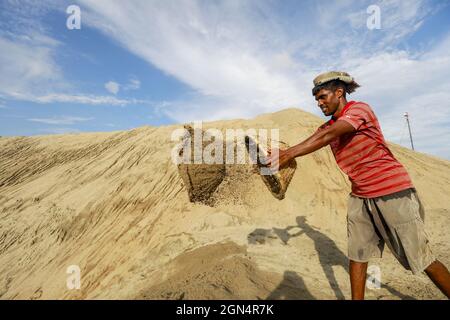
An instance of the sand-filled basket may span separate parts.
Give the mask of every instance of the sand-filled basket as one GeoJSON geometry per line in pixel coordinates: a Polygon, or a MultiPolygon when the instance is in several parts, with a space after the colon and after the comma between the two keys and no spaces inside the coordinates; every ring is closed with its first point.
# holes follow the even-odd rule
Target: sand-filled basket
{"type": "MultiPolygon", "coordinates": [[[[255,137],[246,134],[245,139],[245,144],[250,157],[256,165],[263,181],[274,197],[280,200],[284,199],[285,194],[294,174],[297,167],[297,163],[295,159],[290,160],[286,166],[276,171],[272,170],[265,165],[265,159],[268,155],[268,141],[267,144],[260,143],[255,137]]],[[[289,147],[289,145],[283,142],[279,141],[278,144],[281,149],[285,149],[289,147]]]]}

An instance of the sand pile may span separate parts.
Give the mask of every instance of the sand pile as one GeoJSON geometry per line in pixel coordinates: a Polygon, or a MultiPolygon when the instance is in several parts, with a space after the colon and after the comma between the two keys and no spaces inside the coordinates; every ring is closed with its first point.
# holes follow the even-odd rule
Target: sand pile
{"type": "Polygon", "coordinates": [[[276,274],[259,270],[256,265],[247,254],[245,246],[239,246],[233,242],[226,242],[207,245],[182,254],[175,258],[170,264],[169,268],[173,269],[173,274],[168,274],[168,279],[156,285],[145,289],[137,298],[153,299],[244,299],[249,296],[254,296],[258,299],[263,299],[269,295],[272,287],[278,283],[280,277],[276,274]]]}
{"type": "MultiPolygon", "coordinates": [[[[144,127],[122,132],[71,134],[46,136],[0,138],[0,299],[78,299],[113,298],[199,299],[204,298],[235,299],[324,299],[349,298],[346,250],[346,202],[350,187],[346,177],[339,171],[329,150],[325,149],[297,160],[297,167],[283,200],[276,199],[269,191],[252,164],[218,166],[207,190],[199,184],[189,192],[189,186],[179,167],[172,162],[171,155],[175,142],[171,141],[172,131],[183,126],[144,127]],[[81,273],[81,288],[73,291],[67,287],[68,267],[77,265],[81,273]]],[[[392,151],[408,169],[426,208],[426,227],[432,243],[432,249],[440,260],[449,265],[450,223],[450,162],[408,150],[394,145],[392,151]]],[[[280,140],[292,146],[307,137],[322,123],[321,119],[297,109],[288,109],[272,114],[265,114],[250,120],[235,120],[204,123],[204,129],[249,128],[280,128],[280,140]]],[[[368,299],[444,298],[425,276],[415,277],[403,270],[390,254],[386,253],[384,259],[372,261],[382,270],[382,289],[367,291],[368,299]]]]}

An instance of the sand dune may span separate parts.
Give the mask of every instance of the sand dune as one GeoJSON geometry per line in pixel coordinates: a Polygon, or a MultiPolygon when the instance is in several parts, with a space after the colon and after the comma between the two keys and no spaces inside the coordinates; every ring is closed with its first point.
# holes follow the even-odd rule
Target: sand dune
{"type": "MultiPolygon", "coordinates": [[[[350,298],[346,252],[346,202],[350,187],[347,179],[339,170],[330,151],[326,148],[297,160],[297,169],[283,200],[276,200],[250,165],[228,165],[223,180],[206,203],[192,203],[175,164],[171,161],[171,131],[182,126],[145,127],[119,132],[0,138],[0,299],[317,299],[350,298]],[[71,265],[79,265],[81,272],[81,289],[68,290],[66,268],[71,265]]],[[[393,152],[409,171],[426,209],[426,229],[432,242],[432,250],[449,267],[450,181],[450,162],[393,145],[393,152]]],[[[367,290],[367,299],[441,299],[445,298],[425,276],[414,276],[403,270],[387,250],[383,259],[374,259],[371,264],[381,267],[383,288],[376,290],[367,290]]],[[[204,128],[280,128],[280,140],[293,145],[310,134],[322,123],[321,119],[297,109],[287,109],[276,113],[262,115],[250,120],[232,120],[205,123],[204,128]]]]}

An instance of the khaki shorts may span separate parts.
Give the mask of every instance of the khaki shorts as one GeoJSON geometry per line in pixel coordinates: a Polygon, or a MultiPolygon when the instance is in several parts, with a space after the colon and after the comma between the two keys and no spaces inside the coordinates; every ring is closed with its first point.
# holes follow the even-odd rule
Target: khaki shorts
{"type": "Polygon", "coordinates": [[[399,262],[407,269],[415,274],[422,273],[435,259],[429,246],[429,240],[424,228],[424,210],[419,198],[415,189],[409,189],[384,196],[366,199],[350,195],[348,202],[347,226],[348,230],[348,253],[349,259],[358,262],[367,262],[372,257],[382,257],[385,242],[399,262]]]}

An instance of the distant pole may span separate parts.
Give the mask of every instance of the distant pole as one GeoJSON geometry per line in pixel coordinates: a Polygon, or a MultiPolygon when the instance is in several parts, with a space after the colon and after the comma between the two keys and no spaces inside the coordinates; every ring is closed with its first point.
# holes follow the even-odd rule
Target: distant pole
{"type": "Polygon", "coordinates": [[[408,126],[409,133],[411,146],[412,150],[414,150],[414,147],[411,131],[409,119],[409,116],[407,112],[406,113],[405,111],[404,116],[406,119],[408,126]]]}

